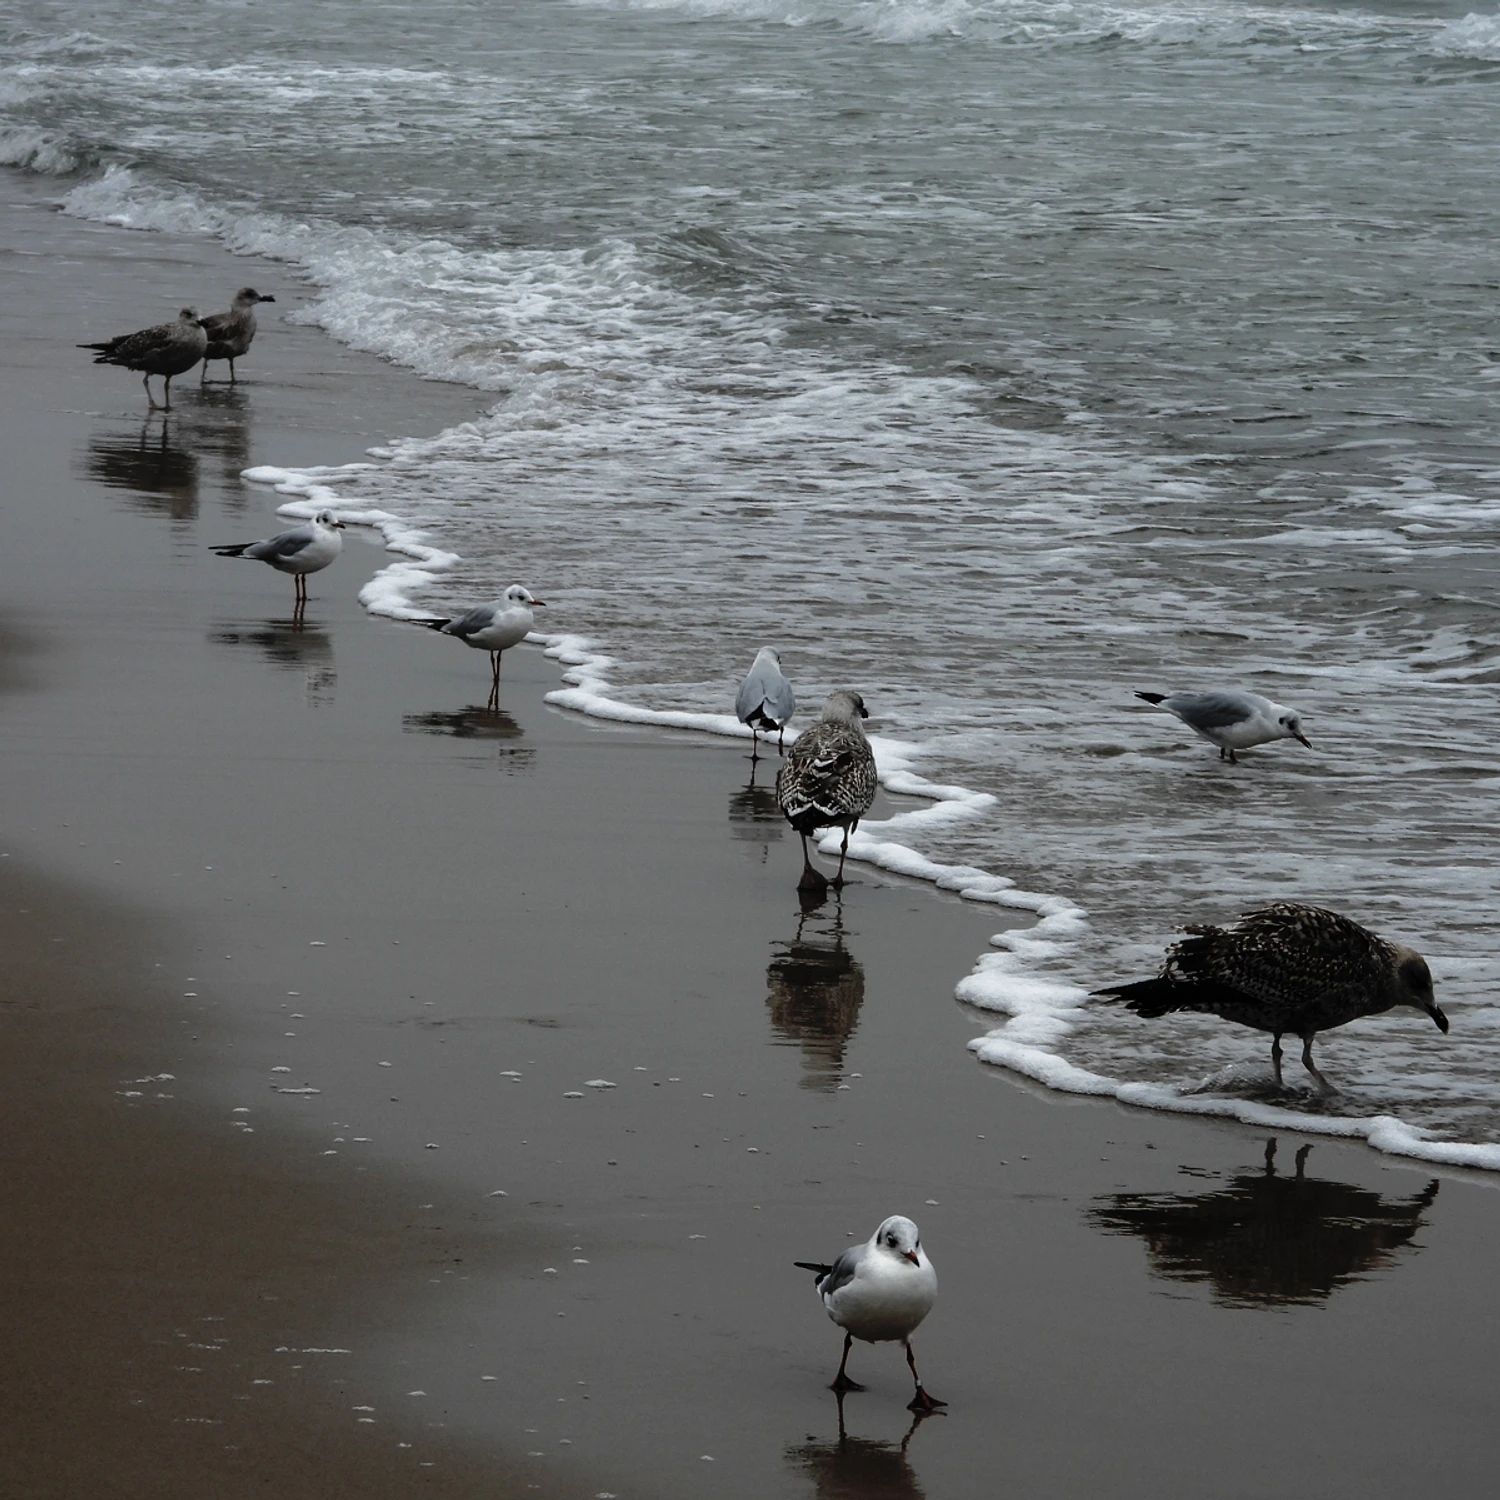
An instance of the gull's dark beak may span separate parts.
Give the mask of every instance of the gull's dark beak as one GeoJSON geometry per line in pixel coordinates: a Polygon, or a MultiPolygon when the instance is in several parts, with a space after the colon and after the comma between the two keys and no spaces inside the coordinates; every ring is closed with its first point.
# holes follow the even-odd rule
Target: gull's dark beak
{"type": "Polygon", "coordinates": [[[546,601],[537,598],[533,598],[530,603],[534,606],[546,607],[546,601]]]}
{"type": "Polygon", "coordinates": [[[869,719],[869,713],[867,709],[862,706],[860,710],[861,717],[864,719],[869,719]]]}
{"type": "Polygon", "coordinates": [[[1307,748],[1313,748],[1310,740],[1300,732],[1295,732],[1295,738],[1307,748]]]}
{"type": "Polygon", "coordinates": [[[337,520],[332,523],[335,528],[340,529],[345,529],[345,524],[341,520],[337,520]]]}
{"type": "Polygon", "coordinates": [[[1449,1021],[1441,1009],[1434,1003],[1427,1011],[1440,1031],[1446,1035],[1449,1031],[1449,1021]]]}
{"type": "Polygon", "coordinates": [[[912,1251],[901,1252],[904,1257],[914,1265],[919,1266],[920,1262],[917,1253],[912,1251]]]}
{"type": "Polygon", "coordinates": [[[275,302],[276,300],[273,295],[262,295],[258,300],[262,302],[275,302]]]}

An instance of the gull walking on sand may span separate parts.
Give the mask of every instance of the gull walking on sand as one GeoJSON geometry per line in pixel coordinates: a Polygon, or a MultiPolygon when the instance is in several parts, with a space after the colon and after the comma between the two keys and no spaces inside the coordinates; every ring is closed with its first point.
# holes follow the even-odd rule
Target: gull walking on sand
{"type": "Polygon", "coordinates": [[[909,1338],[933,1307],[938,1291],[935,1269],[922,1248],[918,1228],[911,1220],[898,1215],[885,1219],[866,1243],[846,1249],[832,1264],[794,1262],[799,1267],[817,1274],[816,1290],[830,1318],[845,1331],[843,1358],[831,1388],[840,1394],[865,1388],[848,1378],[846,1368],[853,1338],[866,1342],[901,1341],[916,1388],[908,1409],[929,1414],[948,1403],[929,1396],[920,1380],[909,1338]]]}
{"type": "Polygon", "coordinates": [[[1273,1035],[1271,1058],[1278,1087],[1283,1086],[1281,1037],[1288,1032],[1303,1039],[1302,1063],[1324,1092],[1335,1091],[1312,1061],[1315,1034],[1404,1004],[1424,1012],[1446,1034],[1450,1023],[1435,1001],[1430,971],[1424,958],[1413,949],[1381,937],[1342,915],[1309,904],[1278,902],[1248,913],[1234,927],[1189,926],[1187,936],[1169,948],[1160,974],[1152,979],[1113,986],[1094,992],[1097,997],[1124,1001],[1129,1010],[1149,1020],[1177,1011],[1211,1014],[1273,1035]]]}
{"type": "Polygon", "coordinates": [[[752,760],[758,759],[758,732],[776,730],[778,734],[778,751],[784,753],[783,733],[785,725],[795,713],[795,699],[791,685],[781,672],[779,652],[765,646],[758,653],[737,694],[735,706],[737,718],[752,728],[752,760]]]}
{"type": "Polygon", "coordinates": [[[210,549],[220,556],[262,561],[282,572],[292,574],[295,581],[295,613],[300,614],[307,601],[306,576],[329,566],[341,552],[343,524],[331,510],[318,511],[311,521],[260,541],[214,547],[210,549]]]}
{"type": "Polygon", "coordinates": [[[491,604],[475,606],[460,617],[420,621],[427,627],[455,637],[471,648],[487,650],[490,654],[492,670],[491,707],[498,704],[502,652],[523,641],[534,625],[533,608],[545,606],[546,602],[535,597],[521,584],[513,584],[500,599],[491,604]]]}
{"type": "Polygon", "coordinates": [[[149,385],[150,375],[162,375],[164,400],[159,409],[170,410],[170,378],[189,369],[203,357],[208,341],[208,336],[195,308],[181,308],[177,320],[103,342],[76,346],[96,352],[94,363],[115,365],[143,373],[143,382],[151,410],[158,409],[149,385]]]}
{"type": "Polygon", "coordinates": [[[1169,695],[1138,691],[1135,696],[1172,714],[1203,738],[1218,748],[1220,759],[1236,763],[1236,751],[1283,738],[1292,738],[1311,749],[1311,744],[1302,731],[1300,715],[1260,695],[1236,690],[1216,690],[1204,692],[1186,692],[1169,695]]]}
{"type": "Polygon", "coordinates": [[[213,314],[202,320],[207,339],[200,383],[207,380],[209,361],[228,359],[231,384],[236,381],[235,360],[248,352],[257,330],[254,308],[259,303],[275,302],[274,296],[260,293],[246,286],[236,293],[229,311],[213,314]]]}
{"type": "Polygon", "coordinates": [[[850,835],[873,803],[877,784],[875,760],[861,721],[869,716],[860,694],[841,689],[827,699],[819,721],[801,733],[784,760],[776,779],[776,797],[784,816],[801,837],[805,866],[797,888],[804,891],[824,891],[830,882],[812,864],[807,842],[808,835],[824,827],[842,827],[844,835],[835,885],[841,888],[850,835]]]}

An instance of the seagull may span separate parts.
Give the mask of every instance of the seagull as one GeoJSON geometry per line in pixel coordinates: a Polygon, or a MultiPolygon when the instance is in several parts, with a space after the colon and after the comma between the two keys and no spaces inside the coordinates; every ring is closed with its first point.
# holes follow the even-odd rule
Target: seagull
{"type": "Polygon", "coordinates": [[[189,369],[203,357],[209,339],[195,308],[183,307],[175,321],[117,337],[101,343],[83,344],[76,347],[95,351],[95,364],[112,364],[143,373],[143,382],[151,410],[159,408],[150,391],[149,378],[154,374],[164,378],[164,400],[160,409],[170,410],[170,378],[189,369]]]}
{"type": "Polygon", "coordinates": [[[324,569],[334,561],[341,551],[343,522],[327,509],[317,512],[311,521],[263,540],[250,543],[210,547],[219,556],[251,559],[265,562],[280,571],[294,575],[296,608],[299,612],[307,601],[306,575],[324,569]]]}
{"type": "Polygon", "coordinates": [[[1093,993],[1099,997],[1125,1001],[1129,1010],[1150,1020],[1176,1010],[1209,1014],[1272,1034],[1272,1059],[1277,1086],[1283,1086],[1281,1035],[1289,1032],[1303,1039],[1302,1062],[1325,1092],[1335,1091],[1312,1061],[1315,1033],[1404,1004],[1422,1011],[1446,1034],[1450,1023],[1435,1002],[1431,975],[1425,959],[1413,949],[1380,937],[1346,917],[1320,907],[1291,902],[1277,902],[1248,913],[1233,927],[1189,926],[1187,936],[1169,948],[1160,974],[1154,979],[1112,986],[1093,993]]]}
{"type": "Polygon", "coordinates": [[[1236,690],[1216,690],[1205,692],[1187,692],[1168,695],[1138,691],[1135,696],[1174,715],[1195,732],[1218,748],[1220,759],[1236,763],[1235,751],[1284,738],[1293,738],[1311,749],[1311,743],[1302,732],[1300,715],[1260,695],[1236,690]]]}
{"type": "Polygon", "coordinates": [[[831,1388],[840,1394],[865,1388],[848,1378],[845,1368],[854,1337],[866,1342],[901,1341],[916,1388],[909,1410],[931,1413],[948,1403],[931,1397],[921,1385],[909,1338],[930,1311],[938,1294],[936,1272],[921,1246],[918,1228],[910,1219],[897,1215],[885,1219],[866,1243],[845,1249],[833,1264],[794,1262],[798,1267],[817,1273],[816,1289],[832,1321],[845,1330],[843,1358],[831,1388]]]}
{"type": "Polygon", "coordinates": [[[257,330],[254,308],[257,303],[276,301],[274,296],[260,294],[252,288],[246,287],[236,292],[230,311],[213,314],[201,321],[207,335],[207,345],[203,355],[203,369],[200,382],[206,381],[209,361],[228,359],[231,383],[235,381],[235,359],[247,353],[257,330]]]}
{"type": "Polygon", "coordinates": [[[536,598],[521,584],[513,584],[500,599],[491,604],[473,607],[460,617],[420,621],[430,628],[455,637],[471,648],[489,650],[492,666],[491,704],[498,701],[502,653],[525,638],[534,626],[533,608],[545,606],[545,601],[536,598]]]}
{"type": "Polygon", "coordinates": [[[873,803],[877,782],[874,757],[860,720],[869,716],[860,694],[842,689],[829,696],[818,722],[799,735],[777,774],[775,794],[784,816],[801,837],[805,864],[798,890],[824,891],[830,882],[812,865],[806,837],[823,827],[840,826],[844,832],[838,872],[833,883],[841,887],[850,834],[873,803]]]}
{"type": "Polygon", "coordinates": [[[758,733],[762,730],[768,733],[774,728],[778,733],[778,751],[784,751],[782,735],[786,724],[795,712],[795,700],[791,683],[781,674],[779,653],[770,647],[764,647],[758,653],[737,694],[735,708],[738,719],[752,728],[752,760],[758,758],[758,733]]]}

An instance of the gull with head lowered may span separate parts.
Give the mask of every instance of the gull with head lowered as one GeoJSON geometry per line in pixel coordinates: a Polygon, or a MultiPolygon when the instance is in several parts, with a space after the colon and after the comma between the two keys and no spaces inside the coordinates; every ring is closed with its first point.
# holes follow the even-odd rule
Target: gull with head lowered
{"type": "Polygon", "coordinates": [[[885,1219],[866,1243],[846,1249],[832,1264],[794,1262],[798,1267],[817,1273],[816,1290],[830,1318],[845,1331],[843,1358],[831,1388],[840,1394],[864,1388],[847,1377],[846,1365],[854,1337],[867,1342],[900,1341],[903,1345],[916,1388],[910,1410],[926,1413],[948,1404],[927,1394],[917,1372],[909,1337],[932,1309],[938,1291],[935,1271],[921,1246],[919,1230],[910,1219],[897,1215],[885,1219]]]}
{"type": "Polygon", "coordinates": [[[1292,738],[1311,749],[1311,744],[1302,731],[1300,715],[1260,695],[1237,690],[1215,690],[1168,695],[1138,691],[1135,696],[1172,714],[1219,750],[1219,758],[1235,763],[1236,751],[1283,738],[1292,738]]]}

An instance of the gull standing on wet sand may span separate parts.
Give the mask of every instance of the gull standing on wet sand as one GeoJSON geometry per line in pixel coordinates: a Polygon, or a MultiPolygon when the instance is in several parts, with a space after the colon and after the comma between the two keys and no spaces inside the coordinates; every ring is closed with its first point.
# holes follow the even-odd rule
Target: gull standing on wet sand
{"type": "Polygon", "coordinates": [[[202,320],[207,336],[207,345],[203,355],[203,367],[200,383],[206,382],[209,361],[228,359],[231,384],[236,381],[235,360],[248,352],[257,330],[254,308],[256,304],[275,302],[274,296],[260,294],[252,288],[246,287],[236,292],[230,311],[213,314],[202,320]]]}
{"type": "Polygon", "coordinates": [[[778,751],[784,753],[783,733],[785,725],[795,713],[795,699],[791,685],[781,672],[779,652],[765,646],[758,653],[737,694],[735,706],[737,718],[752,728],[752,760],[758,759],[758,732],[778,731],[778,751]]]}
{"type": "Polygon", "coordinates": [[[841,886],[850,835],[873,802],[878,781],[874,757],[860,720],[869,717],[861,695],[842,689],[829,696],[818,722],[800,734],[779,769],[776,781],[776,798],[784,816],[801,837],[805,866],[797,888],[806,891],[824,891],[830,882],[812,864],[807,843],[808,835],[823,827],[841,827],[844,835],[835,885],[841,886]]]}
{"type": "Polygon", "coordinates": [[[545,606],[546,602],[535,597],[521,584],[513,584],[500,599],[491,604],[473,607],[460,617],[419,621],[429,628],[453,636],[472,648],[489,650],[492,668],[491,707],[498,702],[502,653],[522,641],[534,626],[533,608],[545,606]]]}
{"type": "Polygon", "coordinates": [[[300,613],[307,600],[306,575],[326,568],[338,557],[342,546],[341,532],[345,524],[327,509],[317,513],[311,521],[263,540],[250,543],[210,547],[218,556],[262,561],[282,572],[294,575],[296,612],[300,613]]]}
{"type": "Polygon", "coordinates": [[[1446,1034],[1450,1023],[1436,1003],[1428,964],[1415,950],[1383,938],[1338,913],[1301,903],[1279,902],[1248,913],[1234,927],[1189,926],[1187,936],[1169,948],[1160,974],[1154,979],[1112,986],[1093,992],[1098,997],[1125,1001],[1129,1011],[1151,1020],[1173,1011],[1205,1012],[1273,1035],[1271,1054],[1277,1086],[1283,1086],[1281,1036],[1288,1032],[1303,1039],[1302,1063],[1324,1091],[1335,1091],[1312,1061],[1315,1033],[1404,1004],[1424,1012],[1446,1034]]]}
{"type": "Polygon", "coordinates": [[[1293,738],[1310,749],[1311,743],[1302,732],[1300,715],[1260,695],[1236,690],[1217,690],[1204,692],[1186,692],[1169,695],[1138,691],[1135,696],[1172,714],[1203,738],[1218,748],[1220,759],[1236,763],[1235,751],[1284,738],[1293,738]]]}
{"type": "Polygon", "coordinates": [[[846,1249],[832,1264],[794,1262],[798,1267],[817,1273],[816,1289],[830,1318],[845,1331],[843,1358],[831,1388],[840,1394],[865,1388],[849,1378],[845,1368],[854,1337],[867,1342],[901,1341],[916,1388],[908,1409],[928,1413],[948,1404],[931,1396],[922,1388],[909,1338],[930,1311],[938,1294],[936,1272],[923,1250],[917,1225],[903,1216],[893,1216],[884,1220],[866,1243],[846,1249]]]}
{"type": "Polygon", "coordinates": [[[170,378],[189,369],[201,359],[207,346],[208,336],[195,309],[185,306],[174,322],[155,326],[103,342],[76,346],[95,352],[94,364],[111,364],[142,373],[150,410],[158,409],[149,385],[150,375],[161,375],[164,382],[164,399],[159,409],[170,410],[170,378]]]}

